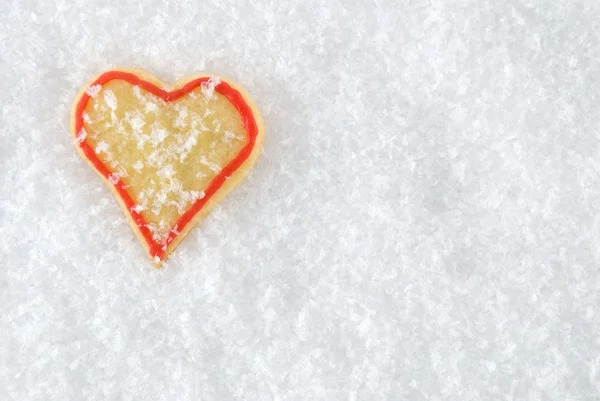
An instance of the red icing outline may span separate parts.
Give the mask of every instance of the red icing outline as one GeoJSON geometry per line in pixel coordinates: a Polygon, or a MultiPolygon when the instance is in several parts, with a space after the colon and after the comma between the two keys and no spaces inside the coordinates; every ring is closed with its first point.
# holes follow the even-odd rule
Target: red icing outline
{"type": "MultiPolygon", "coordinates": [[[[215,88],[217,92],[227,98],[240,114],[248,137],[248,142],[235,157],[210,183],[204,191],[205,195],[202,199],[198,199],[176,222],[163,243],[158,243],[154,240],[145,220],[142,215],[133,210],[135,204],[120,178],[116,183],[112,184],[115,188],[148,245],[151,258],[159,257],[162,261],[168,246],[221,187],[226,180],[237,170],[250,155],[255,144],[258,133],[258,128],[251,108],[238,91],[222,80],[215,88]]],[[[108,71],[99,76],[90,86],[97,85],[103,85],[112,80],[118,79],[140,87],[160,98],[167,102],[176,100],[208,81],[211,77],[202,77],[189,82],[179,89],[172,91],[166,91],[132,73],[121,71],[108,71]]],[[[85,139],[78,144],[85,155],[98,171],[110,182],[109,177],[112,173],[98,157],[92,148],[85,139]]],[[[75,135],[79,134],[84,125],[83,114],[91,96],[86,91],[78,101],[75,112],[75,135]]]]}

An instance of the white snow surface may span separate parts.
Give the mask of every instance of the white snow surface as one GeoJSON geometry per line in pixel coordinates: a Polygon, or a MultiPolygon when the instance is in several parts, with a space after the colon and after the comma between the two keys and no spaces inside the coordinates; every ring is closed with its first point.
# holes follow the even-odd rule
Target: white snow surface
{"type": "Polygon", "coordinates": [[[600,2],[523,0],[229,1],[16,1],[0,1],[0,400],[435,400],[599,400],[600,390],[600,2]],[[246,86],[262,111],[268,131],[263,152],[250,177],[189,235],[161,270],[154,269],[108,188],[75,152],[69,126],[72,100],[89,79],[106,69],[123,66],[145,68],[167,82],[201,72],[227,76],[246,86]]]}

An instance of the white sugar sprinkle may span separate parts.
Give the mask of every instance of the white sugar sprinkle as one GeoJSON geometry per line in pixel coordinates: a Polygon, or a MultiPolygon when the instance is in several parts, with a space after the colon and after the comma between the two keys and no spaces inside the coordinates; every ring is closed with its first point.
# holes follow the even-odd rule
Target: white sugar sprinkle
{"type": "Polygon", "coordinates": [[[82,143],[85,139],[87,135],[87,134],[84,128],[82,128],[76,136],[76,142],[78,143],[82,143]]]}
{"type": "Polygon", "coordinates": [[[107,89],[103,91],[103,96],[106,103],[113,111],[117,109],[117,99],[113,92],[107,89]]]}
{"type": "Polygon", "coordinates": [[[214,90],[217,85],[221,82],[219,78],[217,77],[211,77],[209,80],[201,85],[201,89],[206,98],[211,99],[215,98],[214,94],[214,90]]]}
{"type": "Polygon", "coordinates": [[[137,171],[139,172],[144,166],[144,165],[141,160],[138,160],[132,167],[137,171]]]}
{"type": "Polygon", "coordinates": [[[115,185],[119,182],[120,176],[119,178],[119,174],[109,174],[108,179],[111,184],[115,185]]]}
{"type": "Polygon", "coordinates": [[[96,84],[91,86],[86,90],[86,94],[93,98],[97,96],[101,89],[102,88],[101,85],[96,84]]]}
{"type": "Polygon", "coordinates": [[[107,152],[109,148],[109,144],[103,141],[100,141],[97,145],[95,149],[95,152],[98,154],[103,152],[107,152]]]}

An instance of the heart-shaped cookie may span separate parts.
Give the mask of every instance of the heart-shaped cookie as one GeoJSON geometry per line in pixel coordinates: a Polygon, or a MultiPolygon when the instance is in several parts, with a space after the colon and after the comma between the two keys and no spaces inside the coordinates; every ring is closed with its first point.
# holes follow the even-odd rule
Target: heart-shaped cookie
{"type": "Polygon", "coordinates": [[[258,156],[264,139],[264,125],[258,109],[246,91],[232,81],[213,76],[195,76],[186,78],[171,86],[142,70],[118,69],[101,74],[84,87],[75,100],[72,115],[72,132],[77,150],[105,180],[116,196],[154,263],[160,265],[192,228],[237,185],[245,178],[258,156]]]}

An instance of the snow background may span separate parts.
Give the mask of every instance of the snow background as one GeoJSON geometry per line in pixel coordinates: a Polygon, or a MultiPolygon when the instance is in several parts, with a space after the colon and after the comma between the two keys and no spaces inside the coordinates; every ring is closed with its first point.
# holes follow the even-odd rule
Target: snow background
{"type": "Polygon", "coordinates": [[[266,2],[124,1],[2,1],[0,8],[0,233],[0,400],[600,400],[600,149],[598,140],[600,85],[600,3],[596,1],[488,0],[345,1],[266,2]],[[75,152],[69,130],[69,109],[78,89],[97,73],[116,66],[142,67],[168,82],[200,71],[226,75],[246,86],[262,110],[268,131],[264,151],[250,177],[187,237],[162,270],[154,270],[108,188],[75,152]]]}

